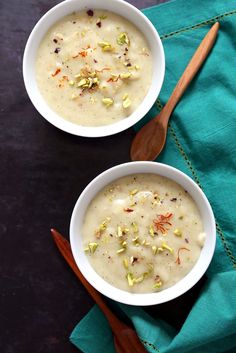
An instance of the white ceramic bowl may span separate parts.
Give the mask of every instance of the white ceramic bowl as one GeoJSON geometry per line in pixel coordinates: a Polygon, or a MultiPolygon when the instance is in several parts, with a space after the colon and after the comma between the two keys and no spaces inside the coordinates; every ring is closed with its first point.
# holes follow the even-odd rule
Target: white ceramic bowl
{"type": "Polygon", "coordinates": [[[170,166],[154,162],[131,162],[116,166],[103,172],[92,181],[84,190],[80,196],[74,208],[71,219],[70,228],[70,239],[73,255],[80,270],[89,283],[100,292],[108,297],[119,302],[134,305],[139,305],[143,306],[159,304],[175,298],[183,294],[196,284],[206,271],[211,261],[214,252],[216,239],[216,232],[214,216],[210,205],[205,195],[193,180],[180,171],[170,166]],[[116,288],[101,278],[91,266],[83,249],[81,230],[85,213],[88,206],[97,193],[104,187],[113,181],[124,176],[138,173],[154,173],[168,178],[173,180],[183,187],[192,197],[199,209],[204,226],[206,237],[205,243],[198,260],[191,271],[181,280],[171,287],[155,293],[134,294],[116,288]]]}
{"type": "Polygon", "coordinates": [[[111,135],[122,131],[130,127],[143,118],[152,106],[157,98],[163,82],[165,69],[165,61],[163,47],[158,34],[151,22],[136,8],[130,4],[122,0],[88,0],[84,1],[72,0],[66,0],[54,7],[50,10],[41,18],[32,31],[27,42],[24,53],[23,62],[23,74],[25,86],[28,94],[33,104],[38,111],[45,119],[58,128],[74,135],[90,137],[98,137],[111,135]],[[149,44],[150,49],[153,57],[153,74],[151,86],[145,98],[138,108],[128,117],[114,124],[96,127],[91,127],[81,126],[70,122],[64,119],[54,112],[47,104],[43,98],[37,86],[35,75],[35,61],[38,47],[45,34],[54,23],[65,16],[75,11],[90,9],[104,9],[118,14],[124,17],[137,26],[144,35],[149,44]]]}

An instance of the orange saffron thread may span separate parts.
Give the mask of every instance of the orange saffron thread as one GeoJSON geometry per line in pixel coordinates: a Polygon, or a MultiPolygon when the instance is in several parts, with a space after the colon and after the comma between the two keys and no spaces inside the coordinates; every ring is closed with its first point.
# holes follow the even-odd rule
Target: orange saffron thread
{"type": "Polygon", "coordinates": [[[107,80],[107,82],[116,82],[120,79],[120,75],[119,75],[115,78],[112,77],[107,80]]]}
{"type": "Polygon", "coordinates": [[[86,51],[82,51],[80,52],[76,55],[71,57],[73,58],[77,58],[79,56],[86,57],[87,56],[87,52],[86,51]]]}
{"type": "Polygon", "coordinates": [[[86,52],[88,51],[83,51],[79,52],[79,55],[83,57],[86,57],[88,53],[86,52]]]}
{"type": "Polygon", "coordinates": [[[106,67],[100,70],[95,70],[95,72],[101,73],[106,70],[111,70],[111,68],[106,67]]]}
{"type": "Polygon", "coordinates": [[[167,225],[171,226],[172,225],[170,221],[173,215],[172,213],[168,213],[165,215],[158,215],[158,218],[153,220],[154,225],[157,231],[160,231],[163,235],[168,229],[167,225]]]}
{"type": "Polygon", "coordinates": [[[52,74],[50,75],[53,77],[55,77],[59,72],[60,74],[61,70],[60,68],[57,68],[55,72],[52,74]]]}
{"type": "Polygon", "coordinates": [[[129,213],[135,211],[133,209],[129,208],[124,208],[124,211],[129,213]]]}
{"type": "Polygon", "coordinates": [[[191,250],[184,247],[182,247],[178,249],[178,253],[177,258],[175,262],[176,263],[179,265],[181,264],[180,257],[179,252],[180,254],[181,249],[182,250],[190,251],[191,250]]]}

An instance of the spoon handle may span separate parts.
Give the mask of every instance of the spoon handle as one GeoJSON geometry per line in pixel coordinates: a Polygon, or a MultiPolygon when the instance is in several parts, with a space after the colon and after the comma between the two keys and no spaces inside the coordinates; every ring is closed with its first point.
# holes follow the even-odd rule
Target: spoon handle
{"type": "Polygon", "coordinates": [[[171,114],[176,105],[184,93],[186,89],[196,74],[206,58],[212,47],[215,41],[219,27],[219,22],[216,22],[211,28],[202,41],[199,46],[195,53],[191,59],[185,70],[177,84],[170,98],[164,108],[165,112],[171,114]]]}
{"type": "Polygon", "coordinates": [[[51,233],[56,244],[60,252],[75,274],[79,279],[87,290],[91,296],[98,305],[106,317],[111,327],[113,332],[119,332],[125,326],[113,313],[106,304],[102,297],[95,288],[93,288],[90,284],[85,278],[78,268],[73,257],[71,249],[70,244],[59,232],[54,229],[51,229],[51,233]]]}

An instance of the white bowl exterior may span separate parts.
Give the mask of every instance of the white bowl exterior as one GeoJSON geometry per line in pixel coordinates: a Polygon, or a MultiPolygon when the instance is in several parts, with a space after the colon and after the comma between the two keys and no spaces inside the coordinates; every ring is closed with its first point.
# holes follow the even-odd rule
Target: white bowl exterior
{"type": "Polygon", "coordinates": [[[74,208],[71,219],[70,228],[70,239],[73,255],[80,270],[89,283],[103,294],[119,302],[132,305],[139,305],[143,306],[159,304],[173,299],[183,294],[198,282],[208,268],[214,253],[216,240],[216,232],[214,216],[210,205],[205,195],[195,182],[185,174],[178,170],[170,166],[154,162],[131,162],[122,164],[109,169],[104,172],[91,181],[81,194],[74,208]],[[81,232],[84,216],[88,206],[97,193],[104,187],[113,181],[124,176],[138,173],[154,173],[172,179],[184,188],[192,197],[196,203],[201,215],[206,235],[205,243],[198,260],[191,271],[181,280],[171,287],[156,293],[147,293],[139,294],[127,292],[114,287],[101,278],[92,267],[83,249],[82,238],[81,232]]]}
{"type": "Polygon", "coordinates": [[[98,137],[111,135],[122,131],[132,126],[142,118],[150,109],[158,96],[163,82],[165,69],[165,60],[163,47],[159,35],[150,21],[136,8],[132,5],[122,0],[80,0],[67,0],[57,5],[47,12],[38,22],[35,26],[30,35],[25,48],[23,60],[23,74],[25,86],[28,94],[33,104],[40,114],[48,121],[58,128],[74,135],[90,137],[98,137]],[[52,25],[63,17],[75,11],[85,10],[90,8],[97,9],[102,9],[114,12],[124,17],[137,26],[145,36],[151,50],[153,58],[153,75],[151,87],[143,101],[140,105],[129,117],[110,125],[95,127],[88,127],[75,124],[64,119],[57,114],[47,105],[38,88],[35,75],[35,62],[38,48],[41,41],[46,33],[52,25]]]}

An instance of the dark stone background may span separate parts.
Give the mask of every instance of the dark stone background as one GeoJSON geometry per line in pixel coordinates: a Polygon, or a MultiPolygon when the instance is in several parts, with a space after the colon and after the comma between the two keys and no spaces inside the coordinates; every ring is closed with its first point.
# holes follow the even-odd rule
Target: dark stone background
{"type": "MultiPolygon", "coordinates": [[[[74,327],[92,307],[93,303],[85,290],[59,254],[51,238],[50,228],[55,227],[67,237],[71,213],[74,205],[83,188],[99,173],[112,166],[129,160],[129,147],[135,132],[131,129],[111,137],[96,139],[81,138],[64,133],[42,119],[31,103],[25,91],[22,76],[22,57],[25,44],[31,30],[39,18],[58,1],[34,0],[0,0],[1,41],[0,48],[1,63],[0,68],[0,180],[0,353],[73,353],[80,352],[67,340],[74,327]]],[[[177,327],[181,326],[187,303],[192,301],[182,300],[185,304],[185,308],[175,302],[150,309],[151,315],[160,315],[177,327]],[[170,311],[176,313],[175,317],[169,315],[170,311]]],[[[157,4],[164,1],[152,0],[133,0],[129,2],[141,8],[157,4]]]]}

